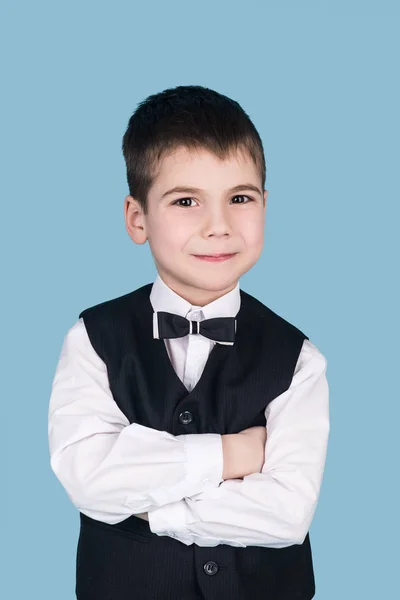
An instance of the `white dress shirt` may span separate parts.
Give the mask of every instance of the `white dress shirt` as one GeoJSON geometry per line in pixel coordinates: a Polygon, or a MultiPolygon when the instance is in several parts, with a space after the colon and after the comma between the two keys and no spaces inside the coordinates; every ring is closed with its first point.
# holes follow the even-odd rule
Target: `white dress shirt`
{"type": "MultiPolygon", "coordinates": [[[[223,480],[222,435],[212,433],[175,435],[130,422],[114,401],[109,385],[106,366],[91,346],[82,317],[65,334],[52,386],[48,415],[48,430],[51,468],[63,486],[73,504],[83,513],[94,519],[112,524],[120,522],[132,515],[148,512],[150,530],[159,535],[168,535],[188,545],[211,546],[215,545],[282,547],[302,543],[310,527],[316,508],[324,471],[329,433],[329,391],[326,376],[327,358],[308,340],[304,340],[290,387],[266,406],[267,434],[264,464],[260,473],[253,473],[241,479],[223,480]]],[[[195,321],[221,316],[236,316],[240,306],[239,282],[232,291],[203,307],[192,305],[169,288],[158,274],[152,287],[150,299],[154,311],[170,311],[195,321]]],[[[164,340],[172,365],[189,392],[197,384],[215,342],[200,335],[188,335],[183,337],[164,340]]],[[[154,318],[153,333],[157,338],[157,322],[154,318]]]]}

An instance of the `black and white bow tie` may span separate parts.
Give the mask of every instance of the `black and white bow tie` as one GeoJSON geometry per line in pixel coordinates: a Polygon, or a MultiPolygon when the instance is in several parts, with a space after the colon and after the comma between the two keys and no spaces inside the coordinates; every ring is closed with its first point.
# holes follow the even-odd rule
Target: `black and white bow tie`
{"type": "Polygon", "coordinates": [[[190,320],[180,315],[163,311],[157,312],[158,331],[160,339],[182,337],[191,334],[200,334],[214,341],[229,344],[233,344],[235,339],[236,327],[236,317],[221,317],[206,319],[199,322],[190,320]]]}

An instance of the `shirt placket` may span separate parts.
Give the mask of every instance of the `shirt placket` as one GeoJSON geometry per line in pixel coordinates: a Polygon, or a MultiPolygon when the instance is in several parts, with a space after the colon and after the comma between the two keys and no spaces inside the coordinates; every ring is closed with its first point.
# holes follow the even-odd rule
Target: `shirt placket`
{"type": "MultiPolygon", "coordinates": [[[[199,376],[200,367],[205,350],[204,345],[205,340],[199,335],[193,334],[189,334],[188,339],[188,345],[185,368],[185,378],[184,382],[186,387],[191,391],[196,384],[199,376]]],[[[199,321],[203,320],[203,315],[201,310],[196,309],[196,310],[191,311],[187,314],[186,318],[192,321],[199,321]]]]}

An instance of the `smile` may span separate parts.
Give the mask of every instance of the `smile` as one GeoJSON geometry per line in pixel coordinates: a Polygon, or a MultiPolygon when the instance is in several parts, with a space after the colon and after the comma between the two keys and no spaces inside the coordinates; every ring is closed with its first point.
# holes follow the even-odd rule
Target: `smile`
{"type": "Polygon", "coordinates": [[[205,260],[211,262],[220,262],[228,260],[236,255],[238,253],[234,253],[232,254],[228,254],[208,255],[193,255],[194,257],[199,259],[201,260],[205,260]]]}

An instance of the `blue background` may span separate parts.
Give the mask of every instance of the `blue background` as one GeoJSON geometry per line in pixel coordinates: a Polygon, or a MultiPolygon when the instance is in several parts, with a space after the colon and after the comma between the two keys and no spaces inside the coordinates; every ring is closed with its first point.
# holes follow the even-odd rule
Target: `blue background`
{"type": "Polygon", "coordinates": [[[2,103],[2,256],[4,260],[2,304],[2,405],[7,421],[7,499],[2,534],[7,552],[7,571],[2,579],[2,596],[8,600],[31,598],[73,600],[76,546],[79,528],[79,515],[50,468],[47,433],[47,414],[53,376],[64,336],[84,308],[130,291],[155,279],[156,273],[148,244],[139,247],[130,240],[123,221],[123,202],[128,191],[121,142],[130,114],[147,95],[181,84],[206,85],[237,100],[248,113],[262,136],[267,164],[268,201],[264,251],[259,261],[241,280],[241,286],[306,333],[327,358],[330,393],[331,429],[327,460],[319,504],[310,530],[318,600],[395,598],[398,592],[399,528],[398,459],[399,399],[399,231],[399,13],[393,1],[341,1],[151,2],[3,1],[1,9],[2,103]]]}

